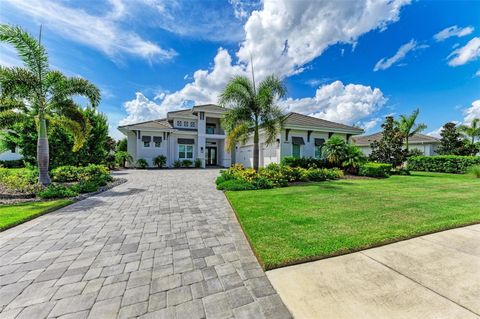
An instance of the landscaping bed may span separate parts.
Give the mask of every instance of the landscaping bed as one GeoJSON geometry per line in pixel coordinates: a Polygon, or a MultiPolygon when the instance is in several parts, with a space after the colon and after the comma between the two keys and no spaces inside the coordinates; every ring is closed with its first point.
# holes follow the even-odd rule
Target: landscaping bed
{"type": "Polygon", "coordinates": [[[246,234],[254,250],[267,270],[283,266],[352,252],[442,230],[480,222],[480,180],[469,175],[415,172],[410,176],[392,176],[387,179],[342,179],[282,188],[239,192],[227,191],[226,195],[231,203],[246,234]]]}

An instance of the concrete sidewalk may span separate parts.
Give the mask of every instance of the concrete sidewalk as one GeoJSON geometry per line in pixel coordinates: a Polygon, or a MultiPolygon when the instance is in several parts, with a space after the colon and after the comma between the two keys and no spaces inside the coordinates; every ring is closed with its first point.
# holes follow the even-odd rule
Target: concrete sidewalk
{"type": "Polygon", "coordinates": [[[390,318],[423,318],[480,318],[480,224],[471,226],[450,230],[351,254],[294,266],[282,268],[267,272],[267,276],[295,318],[390,318]]]}

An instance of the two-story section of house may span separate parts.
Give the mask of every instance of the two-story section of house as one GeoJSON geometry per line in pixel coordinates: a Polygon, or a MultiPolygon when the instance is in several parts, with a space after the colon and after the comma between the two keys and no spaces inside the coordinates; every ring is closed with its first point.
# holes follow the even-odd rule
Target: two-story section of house
{"type": "MultiPolygon", "coordinates": [[[[132,124],[118,127],[120,131],[128,137],[128,151],[135,161],[142,158],[148,162],[149,166],[153,166],[153,159],[160,154],[167,157],[167,166],[172,167],[176,161],[201,159],[202,167],[211,166],[229,167],[232,163],[240,163],[249,168],[253,165],[253,138],[248,139],[245,144],[237,145],[230,151],[226,150],[225,140],[226,136],[220,124],[220,119],[226,109],[212,104],[195,106],[191,109],[169,112],[167,118],[132,124]]],[[[259,143],[259,164],[263,167],[271,163],[280,163],[281,159],[287,156],[302,157],[321,157],[323,144],[333,136],[338,136],[349,142],[352,136],[364,133],[362,129],[292,112],[286,115],[283,128],[279,133],[274,143],[267,144],[262,130],[260,130],[259,143]]]]}
{"type": "Polygon", "coordinates": [[[133,157],[134,161],[142,158],[146,160],[150,166],[153,166],[153,159],[160,154],[167,157],[167,166],[172,167],[175,161],[179,161],[201,159],[202,167],[209,166],[220,166],[227,167],[231,165],[231,153],[225,149],[225,134],[220,125],[220,119],[225,109],[218,106],[209,104],[195,106],[191,109],[169,112],[167,118],[121,126],[118,129],[127,136],[128,153],[133,157]]]}

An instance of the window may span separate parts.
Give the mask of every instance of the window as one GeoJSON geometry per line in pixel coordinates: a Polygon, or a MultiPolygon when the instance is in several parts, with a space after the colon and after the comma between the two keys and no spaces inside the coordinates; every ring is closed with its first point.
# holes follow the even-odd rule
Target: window
{"type": "Polygon", "coordinates": [[[150,147],[151,140],[151,136],[142,136],[143,147],[147,148],[150,147]]]}
{"type": "Polygon", "coordinates": [[[195,128],[195,122],[190,122],[190,126],[191,128],[195,128]]]}
{"type": "Polygon", "coordinates": [[[180,144],[178,145],[179,159],[193,159],[193,145],[180,144]]]}
{"type": "Polygon", "coordinates": [[[188,121],[184,121],[183,124],[184,127],[188,127],[188,123],[189,125],[188,121]]]}
{"type": "Polygon", "coordinates": [[[215,132],[216,124],[207,123],[206,126],[206,134],[215,134],[215,132]]]}
{"type": "Polygon", "coordinates": [[[182,126],[182,121],[179,120],[175,123],[178,123],[175,125],[179,126],[182,126]]]}
{"type": "Polygon", "coordinates": [[[153,139],[154,145],[156,148],[160,148],[161,147],[162,137],[160,136],[154,136],[153,139]]]}
{"type": "Polygon", "coordinates": [[[301,157],[300,152],[300,145],[298,144],[293,144],[292,147],[292,156],[296,158],[300,158],[301,157]]]}

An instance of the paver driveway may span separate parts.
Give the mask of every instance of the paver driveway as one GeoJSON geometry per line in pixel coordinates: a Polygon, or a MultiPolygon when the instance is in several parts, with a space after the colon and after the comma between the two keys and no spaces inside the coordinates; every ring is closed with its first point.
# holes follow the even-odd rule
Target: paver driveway
{"type": "Polygon", "coordinates": [[[126,171],[117,173],[129,181],[109,191],[87,199],[4,232],[0,236],[0,318],[40,318],[44,317],[73,318],[123,318],[140,316],[151,318],[289,318],[290,314],[273,288],[254,257],[229,205],[222,193],[215,190],[213,182],[218,170],[164,170],[160,171],[126,171]]]}

